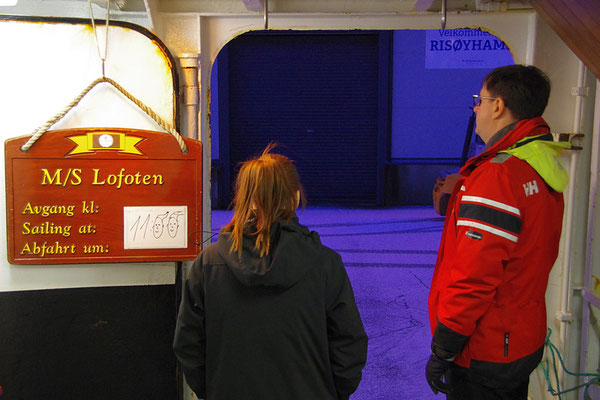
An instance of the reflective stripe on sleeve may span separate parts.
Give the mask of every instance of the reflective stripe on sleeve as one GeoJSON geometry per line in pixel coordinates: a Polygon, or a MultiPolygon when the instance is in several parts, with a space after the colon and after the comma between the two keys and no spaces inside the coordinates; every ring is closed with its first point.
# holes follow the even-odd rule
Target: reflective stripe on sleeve
{"type": "Polygon", "coordinates": [[[519,209],[509,205],[493,200],[477,196],[470,196],[466,195],[461,198],[461,202],[465,202],[478,203],[487,205],[510,212],[517,215],[520,215],[520,211],[519,209]]]}
{"type": "Polygon", "coordinates": [[[518,241],[518,237],[503,231],[484,224],[473,221],[463,220],[458,220],[456,225],[466,226],[476,228],[496,235],[507,239],[511,241],[516,243],[518,241]]]}
{"type": "Polygon", "coordinates": [[[517,243],[522,224],[520,209],[513,206],[494,200],[478,196],[472,196],[466,195],[461,197],[458,213],[457,226],[466,226],[490,233],[517,243]]]}

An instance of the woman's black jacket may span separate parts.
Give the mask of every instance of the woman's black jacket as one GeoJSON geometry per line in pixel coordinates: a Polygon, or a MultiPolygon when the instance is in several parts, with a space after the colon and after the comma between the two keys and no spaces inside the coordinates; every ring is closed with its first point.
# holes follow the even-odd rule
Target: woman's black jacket
{"type": "Polygon", "coordinates": [[[197,257],[186,279],[175,334],[174,349],[188,383],[200,398],[211,400],[306,400],[345,400],[357,389],[366,360],[367,339],[348,277],[339,255],[321,244],[318,234],[299,224],[295,216],[289,223],[282,221],[274,223],[271,229],[271,249],[269,255],[260,258],[254,247],[254,237],[244,237],[242,256],[231,252],[230,233],[221,231],[217,243],[211,244],[197,257]]]}

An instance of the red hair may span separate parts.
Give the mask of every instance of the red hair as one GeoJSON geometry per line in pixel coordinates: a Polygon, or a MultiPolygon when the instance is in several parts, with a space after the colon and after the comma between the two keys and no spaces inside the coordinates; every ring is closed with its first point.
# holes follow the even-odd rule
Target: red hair
{"type": "Polygon", "coordinates": [[[259,251],[261,257],[269,253],[270,241],[270,228],[273,223],[280,220],[288,221],[293,217],[298,206],[298,192],[304,209],[305,197],[296,168],[291,160],[283,155],[269,153],[277,145],[271,142],[259,157],[247,161],[242,164],[235,183],[235,192],[233,202],[234,215],[229,224],[224,227],[226,231],[231,231],[232,244],[231,251],[236,252],[241,258],[243,234],[255,236],[255,249],[259,251]]]}

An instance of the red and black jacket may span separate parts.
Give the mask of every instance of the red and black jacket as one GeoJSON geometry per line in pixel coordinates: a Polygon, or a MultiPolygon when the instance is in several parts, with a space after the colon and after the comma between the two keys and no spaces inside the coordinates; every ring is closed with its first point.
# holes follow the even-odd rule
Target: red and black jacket
{"type": "Polygon", "coordinates": [[[460,172],[462,176],[457,183],[451,196],[428,301],[431,327],[434,335],[432,350],[442,357],[449,358],[456,356],[454,362],[459,366],[472,367],[472,362],[509,364],[518,363],[535,355],[532,370],[539,360],[546,333],[546,317],[545,294],[549,274],[557,257],[563,217],[563,196],[559,191],[552,189],[529,163],[504,151],[534,140],[551,140],[548,127],[542,117],[519,121],[512,130],[483,153],[467,162],[460,172]]]}

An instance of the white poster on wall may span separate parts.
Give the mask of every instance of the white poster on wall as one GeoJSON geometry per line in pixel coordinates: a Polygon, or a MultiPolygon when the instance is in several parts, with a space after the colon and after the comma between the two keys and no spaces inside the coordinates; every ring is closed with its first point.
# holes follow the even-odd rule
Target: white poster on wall
{"type": "Polygon", "coordinates": [[[514,63],[512,54],[504,42],[491,33],[476,29],[453,29],[449,30],[435,29],[426,31],[425,62],[426,69],[478,69],[493,68],[514,63]]]}
{"type": "Polygon", "coordinates": [[[124,249],[154,249],[177,248],[186,248],[188,245],[187,223],[188,217],[187,206],[147,206],[143,207],[123,207],[124,223],[124,249]]]}

